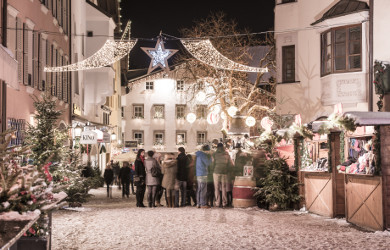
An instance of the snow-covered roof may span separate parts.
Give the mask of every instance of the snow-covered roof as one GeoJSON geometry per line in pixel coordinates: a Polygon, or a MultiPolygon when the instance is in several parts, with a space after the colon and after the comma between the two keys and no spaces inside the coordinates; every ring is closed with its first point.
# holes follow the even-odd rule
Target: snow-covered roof
{"type": "Polygon", "coordinates": [[[347,116],[354,119],[357,126],[365,126],[386,125],[390,125],[390,112],[370,112],[357,111],[353,112],[348,112],[344,113],[344,116],[347,116]]]}

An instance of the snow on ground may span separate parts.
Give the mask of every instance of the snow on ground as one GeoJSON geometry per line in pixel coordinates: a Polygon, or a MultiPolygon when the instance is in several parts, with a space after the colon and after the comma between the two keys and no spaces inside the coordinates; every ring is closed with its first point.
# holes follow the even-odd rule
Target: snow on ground
{"type": "Polygon", "coordinates": [[[297,211],[271,212],[257,208],[239,209],[222,209],[218,208],[206,209],[198,209],[194,207],[176,208],[135,208],[135,194],[122,200],[120,190],[113,188],[113,199],[107,198],[105,188],[90,191],[95,195],[82,209],[68,210],[59,210],[53,214],[52,249],[218,249],[388,249],[390,244],[390,232],[367,232],[352,226],[343,219],[333,219],[297,211]]]}

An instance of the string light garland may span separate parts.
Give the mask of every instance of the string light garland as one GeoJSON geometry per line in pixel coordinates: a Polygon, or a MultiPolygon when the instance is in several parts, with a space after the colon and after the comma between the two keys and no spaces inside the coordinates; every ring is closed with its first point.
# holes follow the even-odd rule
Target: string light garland
{"type": "Polygon", "coordinates": [[[68,65],[56,67],[45,67],[44,70],[46,72],[55,72],[74,71],[94,69],[104,67],[113,63],[119,60],[128,54],[134,46],[138,40],[123,41],[119,41],[107,40],[101,49],[99,49],[96,53],[82,61],[68,65]]]}
{"type": "Polygon", "coordinates": [[[268,72],[268,68],[253,67],[234,62],[223,55],[214,47],[209,39],[201,40],[189,40],[181,39],[180,41],[193,57],[206,64],[218,69],[227,70],[237,71],[263,73],[268,72]]]}

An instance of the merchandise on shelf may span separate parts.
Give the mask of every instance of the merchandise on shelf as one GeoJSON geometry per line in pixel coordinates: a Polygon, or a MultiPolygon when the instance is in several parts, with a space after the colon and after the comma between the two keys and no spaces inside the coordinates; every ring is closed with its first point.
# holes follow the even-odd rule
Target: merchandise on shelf
{"type": "Polygon", "coordinates": [[[372,150],[372,139],[358,138],[360,139],[354,138],[350,138],[348,145],[348,156],[347,161],[343,162],[341,165],[337,166],[339,173],[354,174],[374,174],[375,170],[375,156],[372,150]]]}

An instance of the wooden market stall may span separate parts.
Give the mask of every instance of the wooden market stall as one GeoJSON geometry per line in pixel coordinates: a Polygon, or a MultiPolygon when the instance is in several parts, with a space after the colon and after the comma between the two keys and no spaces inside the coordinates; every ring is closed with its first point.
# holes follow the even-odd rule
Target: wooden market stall
{"type": "Polygon", "coordinates": [[[345,140],[345,164],[339,166],[340,172],[345,172],[345,185],[346,217],[347,221],[364,228],[372,230],[382,230],[390,228],[390,123],[390,112],[348,112],[343,115],[354,119],[355,123],[358,127],[354,133],[346,133],[345,140]],[[377,126],[375,130],[373,126],[377,126]]]}
{"type": "Polygon", "coordinates": [[[344,175],[338,173],[337,169],[334,166],[340,162],[340,131],[336,130],[332,130],[330,134],[320,135],[317,133],[319,129],[326,121],[317,121],[311,123],[311,130],[315,133],[312,140],[308,139],[303,140],[302,145],[300,174],[303,178],[304,190],[304,194],[306,209],[310,212],[329,217],[341,217],[345,215],[344,175]]]}

